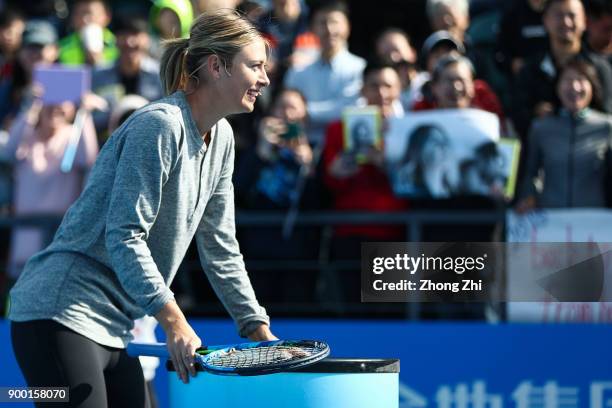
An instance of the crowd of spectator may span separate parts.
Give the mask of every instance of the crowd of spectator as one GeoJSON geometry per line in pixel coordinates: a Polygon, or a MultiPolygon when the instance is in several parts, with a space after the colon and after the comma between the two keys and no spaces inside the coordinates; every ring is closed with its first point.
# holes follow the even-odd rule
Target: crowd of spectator
{"type": "MultiPolygon", "coordinates": [[[[431,32],[414,32],[411,27],[387,27],[372,36],[371,50],[358,56],[348,48],[351,31],[363,29],[353,23],[349,2],[289,0],[220,0],[216,1],[156,0],[146,3],[147,15],[126,8],[118,12],[105,0],[4,1],[0,3],[0,211],[5,215],[62,214],[77,197],[99,149],[128,115],[148,102],[164,96],[159,77],[159,61],[165,40],[188,35],[190,24],[197,14],[219,7],[236,8],[258,26],[271,45],[268,68],[271,85],[259,99],[254,114],[232,117],[237,150],[234,180],[238,209],[282,212],[324,210],[389,213],[409,211],[414,208],[492,208],[501,204],[523,212],[538,208],[563,207],[607,207],[610,203],[612,164],[612,0],[527,0],[489,1],[495,6],[487,12],[471,13],[469,0],[423,0],[423,18],[428,20],[431,32]],[[412,160],[425,168],[390,169],[384,154],[384,141],[359,152],[345,148],[344,109],[375,105],[380,112],[383,135],[390,120],[423,111],[477,109],[492,112],[499,121],[500,136],[514,138],[522,143],[518,188],[513,200],[500,194],[488,200],[465,200],[464,189],[454,189],[444,178],[445,153],[421,149],[412,160]],[[54,64],[90,68],[91,86],[77,106],[71,102],[42,106],[41,97],[44,91],[34,79],[34,67],[54,64]],[[60,171],[61,162],[74,130],[75,112],[84,111],[86,116],[72,171],[60,171]],[[418,200],[399,194],[390,187],[392,176],[429,182],[418,200]],[[426,39],[417,45],[413,38],[426,39]]],[[[299,229],[276,226],[239,229],[239,238],[247,259],[321,258],[321,230],[316,228],[299,229]]],[[[404,240],[407,232],[399,225],[341,225],[333,228],[325,257],[359,259],[359,242],[404,240]]],[[[2,255],[7,266],[5,288],[17,276],[26,259],[44,243],[37,232],[19,227],[1,237],[12,249],[2,255]]],[[[450,228],[430,229],[423,237],[433,240],[492,240],[491,228],[463,230],[459,235],[450,228]]],[[[419,132],[450,139],[432,127],[419,132]]],[[[348,299],[358,299],[358,288],[349,288],[348,299]]],[[[301,287],[306,293],[317,289],[305,281],[301,287]]],[[[278,285],[281,274],[271,277],[278,285]]],[[[479,150],[485,156],[490,145],[479,150]]]]}

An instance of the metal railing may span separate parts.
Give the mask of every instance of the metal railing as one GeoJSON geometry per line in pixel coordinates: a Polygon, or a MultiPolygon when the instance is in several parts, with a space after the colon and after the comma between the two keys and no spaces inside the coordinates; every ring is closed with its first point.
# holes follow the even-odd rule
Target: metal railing
{"type": "MultiPolygon", "coordinates": [[[[506,209],[502,207],[489,210],[439,210],[417,209],[404,212],[387,213],[322,211],[301,213],[294,220],[296,230],[305,227],[318,227],[330,237],[333,226],[342,225],[379,225],[404,226],[406,230],[406,241],[421,242],[424,227],[440,225],[472,226],[479,225],[505,225],[506,209]]],[[[419,305],[411,304],[401,306],[393,305],[359,304],[344,304],[341,299],[331,299],[328,291],[326,295],[307,303],[289,303],[267,306],[271,313],[289,315],[314,315],[318,316],[351,315],[363,317],[373,314],[384,315],[385,310],[403,311],[404,316],[413,319],[418,319],[422,310],[419,305]]],[[[321,279],[328,283],[339,270],[355,269],[359,270],[359,259],[336,261],[319,257],[315,259],[277,260],[261,260],[244,258],[248,269],[262,272],[283,270],[293,272],[318,270],[317,284],[320,288],[321,279]]],[[[206,315],[224,313],[215,298],[204,301],[198,300],[191,280],[194,273],[201,274],[201,267],[198,259],[186,258],[181,266],[181,272],[177,278],[178,292],[183,292],[190,300],[185,302],[187,310],[198,315],[206,315]]],[[[0,228],[33,227],[43,229],[49,243],[61,221],[62,217],[55,215],[43,215],[20,217],[0,215],[0,228]]],[[[286,220],[286,214],[282,212],[268,212],[238,211],[236,215],[236,225],[239,230],[260,227],[277,227],[281,229],[286,220]]]]}
{"type": "MultiPolygon", "coordinates": [[[[324,226],[347,225],[402,225],[406,227],[407,235],[405,240],[413,242],[421,242],[423,226],[454,224],[458,225],[479,225],[505,222],[506,208],[500,207],[499,209],[489,210],[412,210],[404,212],[384,213],[360,212],[339,212],[335,211],[315,212],[305,212],[297,216],[295,222],[296,226],[324,226]]],[[[285,213],[279,212],[275,213],[263,212],[238,212],[236,216],[237,227],[276,226],[281,226],[285,221],[286,217],[285,213]]]]}

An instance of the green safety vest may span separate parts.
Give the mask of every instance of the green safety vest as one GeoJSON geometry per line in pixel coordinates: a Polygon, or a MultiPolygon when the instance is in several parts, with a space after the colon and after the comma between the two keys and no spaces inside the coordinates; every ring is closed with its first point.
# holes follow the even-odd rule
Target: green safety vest
{"type": "MultiPolygon", "coordinates": [[[[78,33],[74,33],[60,40],[59,45],[59,62],[65,65],[83,65],[86,61],[85,52],[80,37],[78,33]]],[[[104,45],[102,62],[105,64],[114,62],[118,58],[119,52],[116,46],[116,42],[114,34],[109,30],[105,28],[103,34],[104,45]]]]}

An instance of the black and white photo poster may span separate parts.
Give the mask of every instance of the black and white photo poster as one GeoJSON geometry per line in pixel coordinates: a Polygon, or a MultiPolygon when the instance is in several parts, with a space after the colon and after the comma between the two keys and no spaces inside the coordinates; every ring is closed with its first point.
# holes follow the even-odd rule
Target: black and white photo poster
{"type": "Polygon", "coordinates": [[[385,154],[394,191],[398,196],[426,198],[447,198],[452,196],[476,194],[478,195],[507,196],[509,181],[513,171],[514,155],[519,154],[512,142],[509,149],[500,143],[500,127],[498,117],[491,113],[475,109],[463,109],[459,110],[439,110],[411,113],[402,118],[391,119],[385,139],[385,154]]]}

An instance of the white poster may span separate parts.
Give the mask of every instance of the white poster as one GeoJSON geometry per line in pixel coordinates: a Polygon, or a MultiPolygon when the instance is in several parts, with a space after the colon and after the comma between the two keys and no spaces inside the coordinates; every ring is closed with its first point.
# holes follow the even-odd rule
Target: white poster
{"type": "Polygon", "coordinates": [[[500,130],[498,117],[490,112],[474,109],[453,109],[410,113],[403,117],[391,119],[385,139],[385,157],[390,169],[390,175],[394,191],[398,196],[433,198],[445,198],[456,195],[473,194],[502,196],[506,195],[508,183],[517,163],[515,156],[519,152],[514,148],[503,147],[500,143],[500,130]]]}
{"type": "MultiPolygon", "coordinates": [[[[521,216],[512,211],[507,212],[507,243],[533,243],[534,252],[542,249],[536,243],[595,243],[604,254],[603,259],[604,276],[602,299],[612,299],[612,260],[609,252],[612,248],[612,211],[604,209],[553,209],[531,212],[521,216]]],[[[509,321],[522,322],[612,322],[612,302],[556,302],[545,299],[541,302],[507,302],[507,317],[509,321]]],[[[514,269],[516,275],[529,266],[524,264],[527,260],[523,257],[513,256],[511,245],[508,255],[508,279],[510,288],[514,269]]],[[[540,254],[537,258],[544,261],[546,254],[540,254]]]]}

